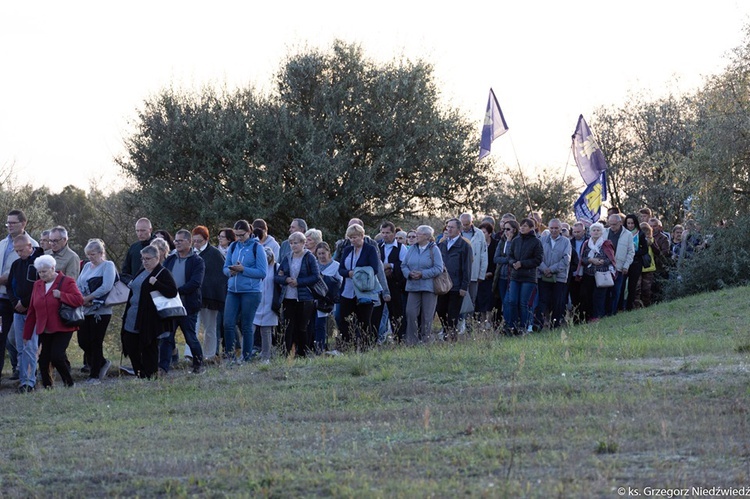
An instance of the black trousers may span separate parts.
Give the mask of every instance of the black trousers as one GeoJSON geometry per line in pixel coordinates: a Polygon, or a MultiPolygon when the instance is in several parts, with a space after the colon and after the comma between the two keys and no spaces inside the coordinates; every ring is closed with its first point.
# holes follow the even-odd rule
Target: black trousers
{"type": "Polygon", "coordinates": [[[312,316],[314,308],[314,302],[310,300],[300,301],[289,299],[284,299],[284,318],[286,322],[285,337],[285,346],[287,355],[294,350],[296,356],[304,357],[308,353],[312,340],[309,334],[309,330],[308,325],[312,316]]]}
{"type": "Polygon", "coordinates": [[[341,334],[343,342],[347,345],[351,345],[355,339],[358,347],[366,347],[374,343],[377,339],[377,331],[373,335],[371,326],[374,303],[358,303],[356,298],[349,298],[341,297],[340,302],[341,328],[341,334]],[[352,329],[354,329],[354,339],[352,336],[352,329]]]}
{"type": "Polygon", "coordinates": [[[90,368],[90,378],[98,378],[101,369],[106,361],[103,354],[103,343],[107,328],[111,318],[111,314],[98,316],[94,315],[86,315],[84,324],[80,328],[77,334],[79,345],[84,352],[84,358],[87,362],[90,368]]]}
{"type": "Polygon", "coordinates": [[[141,341],[140,334],[123,331],[122,336],[122,341],[125,353],[131,360],[133,369],[140,378],[151,378],[157,372],[158,366],[158,341],[154,340],[144,344],[141,341]]]}
{"type": "Polygon", "coordinates": [[[73,386],[74,382],[67,361],[66,350],[72,338],[73,332],[56,332],[54,333],[44,333],[39,336],[40,351],[39,356],[39,368],[42,380],[42,385],[46,388],[52,387],[51,367],[54,367],[58,372],[63,382],[67,386],[73,386]]]}
{"type": "Polygon", "coordinates": [[[463,296],[461,296],[459,291],[452,291],[438,297],[436,312],[443,326],[445,337],[451,339],[456,339],[456,330],[461,308],[463,301],[463,296]]]}
{"type": "Polygon", "coordinates": [[[406,327],[406,321],[404,320],[405,298],[400,289],[392,291],[390,302],[381,302],[381,305],[373,308],[371,326],[377,335],[384,311],[384,307],[388,306],[389,316],[389,321],[396,340],[401,343],[404,339],[406,327]]]}

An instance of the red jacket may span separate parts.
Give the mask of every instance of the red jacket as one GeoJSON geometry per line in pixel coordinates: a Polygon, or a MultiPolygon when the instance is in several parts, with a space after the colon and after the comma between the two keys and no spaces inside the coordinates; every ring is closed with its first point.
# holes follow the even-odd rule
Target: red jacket
{"type": "Polygon", "coordinates": [[[24,340],[30,340],[35,329],[37,334],[47,332],[51,333],[60,332],[73,332],[79,328],[64,325],[59,315],[60,300],[71,306],[76,307],[83,305],[83,298],[74,279],[59,272],[48,292],[45,292],[45,282],[40,279],[35,282],[33,288],[23,335],[24,340]],[[60,298],[54,298],[53,293],[59,286],[60,298]]]}

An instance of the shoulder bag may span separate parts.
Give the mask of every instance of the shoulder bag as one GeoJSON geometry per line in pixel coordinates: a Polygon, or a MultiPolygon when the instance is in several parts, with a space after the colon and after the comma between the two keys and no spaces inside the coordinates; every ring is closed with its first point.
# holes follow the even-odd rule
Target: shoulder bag
{"type": "MultiPolygon", "coordinates": [[[[443,295],[448,293],[453,287],[453,283],[451,277],[444,265],[442,272],[437,276],[433,278],[434,293],[437,295],[443,295]]],[[[429,249],[432,263],[434,266],[434,255],[432,252],[433,248],[438,247],[434,245],[427,248],[429,249]]]]}
{"type": "MultiPolygon", "coordinates": [[[[157,310],[157,313],[161,319],[168,319],[188,316],[180,298],[179,293],[174,297],[170,298],[163,296],[161,292],[155,290],[150,292],[153,302],[157,310]]],[[[158,278],[158,275],[164,270],[163,267],[155,277],[158,278]]]]}
{"type": "MultiPolygon", "coordinates": [[[[74,327],[79,327],[85,322],[84,311],[84,306],[74,307],[69,305],[60,300],[59,311],[60,318],[65,326],[74,327]]],[[[62,282],[65,277],[64,275],[57,287],[59,291],[61,288],[62,282]]]]}
{"type": "Polygon", "coordinates": [[[611,272],[607,271],[596,271],[595,278],[596,286],[600,288],[614,287],[614,282],[613,277],[611,272]]]}

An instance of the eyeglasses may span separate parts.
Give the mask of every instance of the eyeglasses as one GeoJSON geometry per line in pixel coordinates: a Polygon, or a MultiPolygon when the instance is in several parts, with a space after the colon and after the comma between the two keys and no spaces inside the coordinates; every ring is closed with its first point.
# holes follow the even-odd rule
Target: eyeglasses
{"type": "Polygon", "coordinates": [[[49,242],[52,244],[57,244],[61,242],[63,240],[61,239],[49,239],[49,242]]]}
{"type": "Polygon", "coordinates": [[[154,259],[157,257],[152,257],[142,256],[141,259],[141,261],[149,261],[154,259]]]}
{"type": "Polygon", "coordinates": [[[408,235],[407,238],[410,239],[416,238],[418,236],[415,234],[411,234],[413,235],[408,235]]]}
{"type": "Polygon", "coordinates": [[[505,233],[506,232],[514,230],[513,229],[509,227],[508,228],[504,228],[505,233]]]}
{"type": "Polygon", "coordinates": [[[248,235],[247,234],[246,232],[235,232],[235,236],[238,238],[243,238],[248,235]]]}
{"type": "Polygon", "coordinates": [[[16,225],[22,223],[19,221],[7,221],[5,225],[8,226],[16,225]]]}
{"type": "Polygon", "coordinates": [[[182,239],[174,239],[173,243],[179,243],[188,242],[188,240],[182,239]]]}

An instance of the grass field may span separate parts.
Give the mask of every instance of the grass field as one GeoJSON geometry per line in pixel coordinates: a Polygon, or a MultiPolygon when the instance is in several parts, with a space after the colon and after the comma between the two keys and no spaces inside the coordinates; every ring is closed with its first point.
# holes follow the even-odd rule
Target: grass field
{"type": "MultiPolygon", "coordinates": [[[[302,497],[619,497],[620,486],[644,496],[658,488],[750,486],[750,333],[750,288],[739,288],[684,299],[581,326],[517,338],[498,337],[494,332],[466,335],[456,344],[437,343],[414,348],[384,347],[368,353],[294,360],[277,357],[270,365],[216,366],[200,377],[183,370],[157,381],[112,377],[99,386],[79,385],[18,396],[7,379],[0,390],[0,493],[5,497],[201,496],[302,497]]],[[[68,351],[75,365],[80,365],[80,350],[73,343],[68,351]]],[[[109,341],[110,357],[119,362],[113,333],[109,341]]]]}

